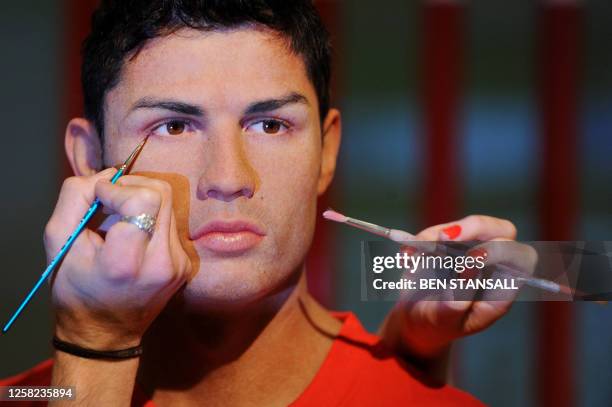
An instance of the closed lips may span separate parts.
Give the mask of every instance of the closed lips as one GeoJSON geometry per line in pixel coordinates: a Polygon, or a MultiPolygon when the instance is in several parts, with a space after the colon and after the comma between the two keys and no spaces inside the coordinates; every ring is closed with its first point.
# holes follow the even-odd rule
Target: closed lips
{"type": "Polygon", "coordinates": [[[192,239],[197,245],[214,252],[222,254],[243,252],[257,245],[265,236],[265,232],[258,226],[253,223],[246,221],[213,221],[206,224],[195,232],[192,239]]]}

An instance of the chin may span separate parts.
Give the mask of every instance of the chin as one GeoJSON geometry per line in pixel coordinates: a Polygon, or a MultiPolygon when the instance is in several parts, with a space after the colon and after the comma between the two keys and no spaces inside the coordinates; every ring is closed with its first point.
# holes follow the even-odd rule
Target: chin
{"type": "Polygon", "coordinates": [[[183,303],[189,311],[204,312],[214,310],[220,311],[241,308],[258,301],[270,295],[290,288],[301,272],[302,267],[293,267],[283,268],[278,264],[267,266],[251,260],[225,259],[210,262],[202,258],[199,272],[187,284],[182,294],[183,303]]]}

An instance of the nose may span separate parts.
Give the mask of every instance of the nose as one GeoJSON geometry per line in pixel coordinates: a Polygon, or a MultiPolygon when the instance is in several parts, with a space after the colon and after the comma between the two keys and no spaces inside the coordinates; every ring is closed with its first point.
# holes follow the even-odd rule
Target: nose
{"type": "Polygon", "coordinates": [[[243,135],[238,131],[231,135],[226,132],[225,136],[211,137],[207,144],[206,164],[198,182],[197,195],[200,200],[212,199],[229,202],[242,197],[252,198],[256,189],[258,177],[250,163],[246,154],[243,135]]]}

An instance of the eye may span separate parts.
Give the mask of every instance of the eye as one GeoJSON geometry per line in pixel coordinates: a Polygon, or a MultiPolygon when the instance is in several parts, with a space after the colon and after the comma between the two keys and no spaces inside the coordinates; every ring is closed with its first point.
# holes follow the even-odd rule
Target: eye
{"type": "Polygon", "coordinates": [[[177,136],[183,134],[187,129],[189,125],[189,122],[182,120],[178,120],[174,119],[174,120],[167,121],[158,126],[153,129],[152,134],[162,136],[177,136]]]}
{"type": "Polygon", "coordinates": [[[280,120],[274,119],[265,119],[253,123],[247,127],[247,130],[259,133],[263,133],[271,135],[279,134],[285,132],[289,129],[289,126],[280,120]]]}

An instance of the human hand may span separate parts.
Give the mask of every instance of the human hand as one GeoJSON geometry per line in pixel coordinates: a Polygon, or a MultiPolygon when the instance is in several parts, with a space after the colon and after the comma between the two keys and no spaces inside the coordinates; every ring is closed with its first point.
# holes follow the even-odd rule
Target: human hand
{"type": "MultiPolygon", "coordinates": [[[[488,327],[508,312],[517,294],[509,295],[506,291],[501,299],[494,290],[484,291],[475,299],[466,301],[421,299],[416,301],[409,298],[400,300],[390,313],[382,330],[385,340],[400,352],[421,359],[435,358],[445,354],[453,340],[478,332],[488,327]]],[[[532,274],[537,261],[537,255],[534,249],[527,245],[513,242],[516,236],[516,228],[511,222],[497,218],[479,215],[472,215],[457,221],[430,227],[417,234],[415,241],[481,241],[485,242],[472,248],[466,255],[473,256],[484,256],[486,266],[501,264],[526,274],[532,274]],[[497,241],[509,241],[503,245],[492,243],[497,241]]]]}
{"type": "Polygon", "coordinates": [[[190,272],[191,265],[180,243],[172,207],[172,190],[167,182],[136,175],[122,176],[114,186],[109,180],[117,170],[111,168],[91,176],[70,177],[63,184],[56,207],[45,229],[44,242],[48,260],[54,257],[97,196],[107,211],[128,216],[136,216],[144,213],[156,217],[156,226],[152,235],[127,222],[118,222],[111,226],[104,238],[91,229],[84,229],[54,275],[52,281],[52,298],[56,316],[56,335],[61,339],[90,349],[118,349],[138,345],[145,331],[178,289],[182,286],[190,272]]]}

